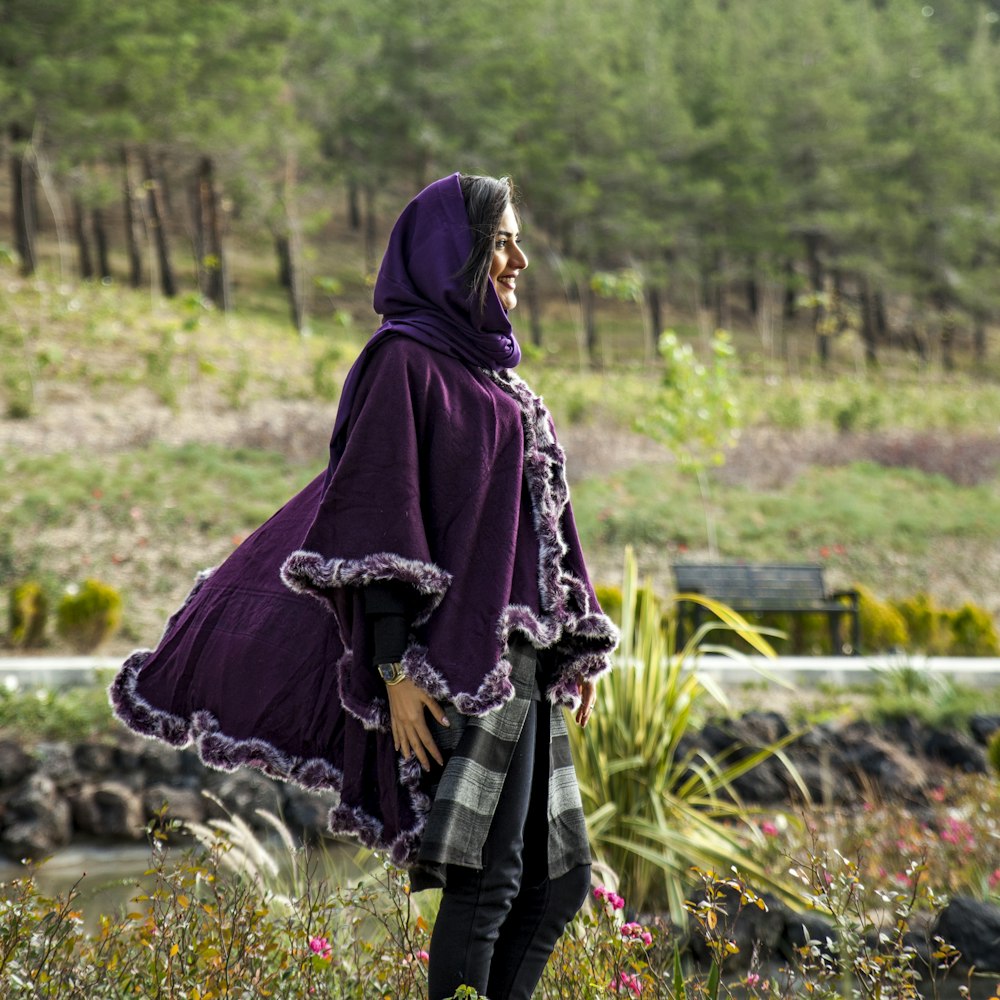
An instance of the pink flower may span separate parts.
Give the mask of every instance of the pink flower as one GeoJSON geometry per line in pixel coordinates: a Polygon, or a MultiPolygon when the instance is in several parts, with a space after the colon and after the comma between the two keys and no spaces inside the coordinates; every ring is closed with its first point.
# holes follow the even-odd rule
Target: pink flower
{"type": "Polygon", "coordinates": [[[624,971],[620,971],[616,980],[609,981],[608,988],[617,993],[628,991],[635,995],[641,994],[642,990],[642,983],[638,975],[628,973],[624,971]]]}
{"type": "Polygon", "coordinates": [[[612,890],[601,884],[593,890],[594,897],[605,902],[611,910],[619,910],[623,908],[625,903],[624,899],[612,890]]]}
{"type": "Polygon", "coordinates": [[[763,821],[760,826],[761,831],[768,837],[774,837],[779,834],[779,830],[775,823],[768,821],[763,821]]]}
{"type": "Polygon", "coordinates": [[[321,959],[327,961],[331,960],[332,956],[332,950],[329,941],[324,937],[311,937],[308,942],[311,950],[321,959]]]}
{"type": "Polygon", "coordinates": [[[1000,868],[996,868],[988,877],[988,884],[991,891],[1000,887],[1000,868]]]}
{"type": "Polygon", "coordinates": [[[752,972],[747,975],[746,980],[746,985],[751,988],[757,986],[760,981],[760,976],[757,972],[752,972]]]}
{"type": "Polygon", "coordinates": [[[622,937],[628,940],[636,940],[641,941],[647,947],[652,944],[652,934],[640,924],[636,922],[630,922],[623,925],[621,929],[621,933],[622,937]]]}
{"type": "Polygon", "coordinates": [[[425,963],[429,962],[429,953],[425,950],[421,949],[415,953],[415,957],[419,960],[425,963]]]}

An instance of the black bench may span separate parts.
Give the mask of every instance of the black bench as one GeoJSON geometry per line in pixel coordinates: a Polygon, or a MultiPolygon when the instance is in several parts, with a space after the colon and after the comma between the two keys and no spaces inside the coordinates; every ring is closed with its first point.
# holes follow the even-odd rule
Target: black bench
{"type": "MultiPolygon", "coordinates": [[[[823,580],[823,568],[818,565],[796,564],[761,565],[749,564],[706,564],[682,563],[671,566],[678,594],[695,593],[717,600],[739,613],[826,614],[835,653],[858,654],[860,641],[859,593],[852,589],[827,594],[823,580]],[[850,619],[850,638],[846,641],[841,631],[844,618],[850,619]]],[[[705,618],[706,609],[695,602],[680,600],[678,604],[678,644],[682,643],[686,618],[692,618],[692,629],[696,630],[705,618]]]]}

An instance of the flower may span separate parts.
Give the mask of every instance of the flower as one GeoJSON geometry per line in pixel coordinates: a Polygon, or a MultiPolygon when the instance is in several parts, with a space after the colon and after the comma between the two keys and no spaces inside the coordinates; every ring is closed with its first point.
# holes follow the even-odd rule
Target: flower
{"type": "Polygon", "coordinates": [[[760,829],[766,836],[771,837],[777,836],[779,834],[779,830],[776,824],[770,821],[765,821],[760,824],[760,829]]]}
{"type": "Polygon", "coordinates": [[[310,949],[321,959],[325,961],[330,961],[332,957],[332,951],[331,946],[327,938],[323,937],[310,937],[308,944],[310,949]]]}
{"type": "Polygon", "coordinates": [[[429,962],[429,953],[425,950],[421,949],[415,953],[415,957],[419,960],[425,963],[429,962]]]}
{"type": "Polygon", "coordinates": [[[616,993],[628,991],[635,995],[640,995],[642,991],[642,983],[638,975],[632,974],[624,971],[620,971],[616,979],[614,979],[608,984],[608,988],[616,993]]]}
{"type": "Polygon", "coordinates": [[[652,944],[652,934],[640,924],[636,922],[628,922],[622,926],[620,934],[627,940],[640,940],[647,947],[652,944]]]}
{"type": "Polygon", "coordinates": [[[752,972],[746,976],[746,985],[751,988],[757,986],[760,981],[760,973],[752,972]]]}
{"type": "Polygon", "coordinates": [[[594,889],[593,893],[596,899],[603,900],[609,910],[619,910],[623,908],[625,903],[624,899],[612,890],[602,885],[594,889]]]}
{"type": "Polygon", "coordinates": [[[996,868],[988,877],[988,884],[991,891],[996,890],[1000,887],[1000,868],[996,868]]]}

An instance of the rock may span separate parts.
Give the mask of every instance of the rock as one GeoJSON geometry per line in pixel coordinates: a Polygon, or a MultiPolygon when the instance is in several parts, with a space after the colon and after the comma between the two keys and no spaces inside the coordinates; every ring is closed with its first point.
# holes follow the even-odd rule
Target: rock
{"type": "Polygon", "coordinates": [[[932,731],[923,750],[929,758],[940,761],[950,767],[969,773],[983,773],[987,770],[984,751],[976,744],[972,737],[957,731],[932,731]]]}
{"type": "Polygon", "coordinates": [[[34,749],[39,772],[51,778],[59,790],[63,792],[78,786],[82,778],[77,767],[73,749],[68,742],[40,742],[34,749]]]}
{"type": "Polygon", "coordinates": [[[788,736],[790,732],[787,722],[780,713],[767,711],[748,711],[741,716],[740,721],[750,737],[750,742],[761,745],[772,744],[788,736]]]}
{"type": "Polygon", "coordinates": [[[48,775],[36,773],[31,775],[7,797],[3,812],[3,828],[0,839],[4,850],[15,860],[27,857],[39,861],[56,849],[69,843],[72,835],[72,821],[69,804],[60,796],[56,783],[48,775]]]}
{"type": "Polygon", "coordinates": [[[182,772],[182,766],[181,753],[173,747],[157,742],[147,742],[142,749],[139,764],[146,778],[147,783],[167,782],[172,783],[182,772]]]}
{"type": "Polygon", "coordinates": [[[919,798],[927,783],[925,768],[918,762],[880,734],[868,723],[855,723],[848,726],[837,735],[840,751],[838,765],[848,773],[863,794],[868,792],[874,786],[894,798],[919,798]]]}
{"type": "Polygon", "coordinates": [[[106,781],[101,783],[84,785],[75,796],[73,812],[77,827],[82,831],[103,838],[141,839],[144,834],[146,820],[141,799],[134,789],[121,782],[106,781]]]}
{"type": "MultiPolygon", "coordinates": [[[[735,890],[725,889],[721,901],[724,911],[719,916],[720,927],[724,922],[739,950],[727,963],[727,969],[748,967],[755,953],[760,957],[772,955],[779,950],[785,932],[788,909],[776,899],[764,896],[767,909],[761,909],[754,904],[740,906],[740,896],[735,890]]],[[[712,960],[712,955],[700,930],[694,926],[690,941],[690,954],[699,965],[708,966],[712,960]]]]}
{"type": "Polygon", "coordinates": [[[206,773],[206,788],[221,800],[225,808],[221,809],[214,803],[208,800],[208,814],[213,817],[225,817],[228,811],[235,814],[251,825],[259,827],[261,822],[255,811],[261,808],[277,814],[282,803],[279,783],[272,781],[257,771],[243,769],[232,773],[212,771],[206,773]]]}
{"type": "Polygon", "coordinates": [[[147,819],[152,817],[167,803],[167,817],[186,822],[204,822],[207,809],[207,800],[196,790],[159,783],[150,786],[143,793],[143,809],[147,819]]]}
{"type": "Polygon", "coordinates": [[[337,797],[332,793],[324,795],[309,792],[289,784],[285,789],[284,802],[282,809],[282,815],[289,828],[309,840],[327,833],[329,811],[337,797]]]}
{"type": "Polygon", "coordinates": [[[18,744],[10,740],[1,740],[0,745],[0,789],[12,788],[24,779],[35,769],[36,763],[32,757],[18,744]]]}
{"type": "Polygon", "coordinates": [[[73,751],[74,760],[78,769],[85,775],[103,777],[109,774],[113,769],[115,754],[114,747],[104,743],[88,742],[77,745],[73,751]]]}
{"type": "Polygon", "coordinates": [[[997,906],[960,896],[955,896],[939,915],[934,932],[938,936],[961,952],[961,962],[964,967],[974,966],[977,972],[1000,973],[1000,910],[997,906]]]}
{"type": "Polygon", "coordinates": [[[978,714],[971,717],[969,725],[971,734],[978,744],[985,746],[993,734],[1000,729],[1000,715],[992,714],[978,714]]]}

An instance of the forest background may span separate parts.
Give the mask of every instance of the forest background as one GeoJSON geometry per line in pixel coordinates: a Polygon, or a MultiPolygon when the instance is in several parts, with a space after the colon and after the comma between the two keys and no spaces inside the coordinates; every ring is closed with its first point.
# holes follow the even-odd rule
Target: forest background
{"type": "Polygon", "coordinates": [[[700,499],[668,452],[637,434],[634,423],[658,402],[657,336],[669,326],[705,356],[715,327],[732,331],[741,373],[735,391],[745,431],[712,485],[722,557],[825,561],[836,583],[860,581],[897,598],[925,589],[947,604],[973,599],[997,616],[1000,572],[1000,366],[993,343],[1000,303],[1000,12],[988,4],[899,0],[687,0],[403,2],[196,0],[6,0],[0,7],[0,124],[5,171],[0,212],[0,384],[5,408],[0,455],[0,586],[34,575],[53,592],[92,573],[118,585],[128,596],[123,642],[148,641],[198,568],[217,559],[317,470],[342,373],[374,323],[369,290],[389,221],[421,185],[450,170],[512,174],[523,196],[526,245],[532,259],[517,320],[528,345],[527,376],[548,398],[567,441],[582,529],[601,578],[615,580],[623,542],[637,542],[644,565],[665,582],[670,559],[706,550],[700,499]]]}

